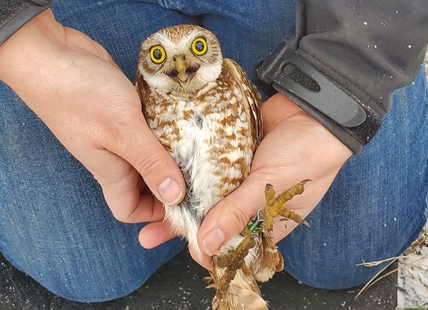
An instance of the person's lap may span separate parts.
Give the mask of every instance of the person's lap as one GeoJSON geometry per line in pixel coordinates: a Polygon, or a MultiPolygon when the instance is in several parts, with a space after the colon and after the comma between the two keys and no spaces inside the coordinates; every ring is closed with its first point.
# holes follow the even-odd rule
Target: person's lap
{"type": "MultiPolygon", "coordinates": [[[[66,298],[84,301],[99,301],[115,298],[131,292],[143,283],[162,264],[179,252],[186,244],[177,238],[153,250],[145,250],[138,243],[138,233],[142,225],[120,223],[113,218],[93,177],[67,152],[38,118],[6,86],[0,84],[0,104],[3,116],[0,122],[0,182],[0,244],[2,253],[18,268],[27,273],[53,292],[66,298]]],[[[308,218],[312,228],[300,227],[278,245],[284,253],[287,271],[309,285],[331,288],[343,288],[361,284],[377,271],[354,265],[363,261],[376,260],[397,255],[416,237],[425,219],[427,183],[427,101],[424,80],[422,73],[414,84],[396,92],[394,108],[385,118],[381,133],[357,156],[353,156],[345,165],[325,198],[308,218]]],[[[235,58],[251,75],[253,66],[273,49],[283,33],[291,34],[293,27],[294,2],[283,12],[276,10],[269,15],[265,2],[264,12],[254,0],[241,10],[223,7],[230,4],[207,3],[205,8],[195,6],[190,1],[174,2],[177,6],[167,10],[156,5],[136,2],[112,1],[99,2],[62,0],[57,2],[53,10],[59,22],[82,31],[103,45],[130,79],[134,80],[140,42],[151,33],[166,26],[183,23],[199,24],[210,29],[219,37],[225,56],[235,58]]]]}

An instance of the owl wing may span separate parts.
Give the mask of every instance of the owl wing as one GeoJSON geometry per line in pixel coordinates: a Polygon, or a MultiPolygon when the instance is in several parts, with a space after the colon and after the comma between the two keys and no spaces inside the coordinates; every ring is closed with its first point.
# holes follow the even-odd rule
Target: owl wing
{"type": "MultiPolygon", "coordinates": [[[[151,124],[157,119],[158,112],[157,108],[159,108],[159,98],[155,95],[150,87],[139,70],[137,69],[136,80],[134,84],[136,90],[140,97],[141,103],[142,112],[149,128],[153,129],[151,124]]],[[[158,139],[165,148],[167,149],[170,153],[172,149],[171,145],[172,141],[163,135],[158,135],[154,132],[158,139]]]]}
{"type": "Polygon", "coordinates": [[[145,112],[145,104],[144,104],[147,97],[149,97],[147,93],[150,93],[150,89],[147,83],[144,79],[142,74],[141,74],[139,70],[137,70],[135,84],[134,82],[135,90],[136,88],[138,94],[139,94],[142,105],[142,110],[144,114],[145,112]]]}
{"type": "Polygon", "coordinates": [[[259,106],[262,102],[262,98],[255,85],[253,85],[242,68],[232,59],[224,58],[224,69],[226,69],[230,76],[237,81],[240,87],[246,103],[248,103],[243,107],[246,109],[247,115],[249,115],[251,119],[251,123],[253,140],[256,142],[257,147],[261,141],[262,137],[262,121],[259,106]]]}

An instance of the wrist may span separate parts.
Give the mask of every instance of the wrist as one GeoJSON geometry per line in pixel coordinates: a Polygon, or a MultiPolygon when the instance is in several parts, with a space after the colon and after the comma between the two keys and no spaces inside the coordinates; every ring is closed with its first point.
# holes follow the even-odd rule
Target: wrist
{"type": "Polygon", "coordinates": [[[288,98],[280,93],[276,93],[261,104],[260,111],[262,115],[263,121],[263,134],[265,135],[272,131],[278,124],[284,120],[288,119],[296,114],[301,113],[306,113],[288,98]]]}
{"type": "Polygon", "coordinates": [[[29,22],[11,36],[4,44],[0,46],[0,79],[14,88],[13,85],[26,76],[31,73],[30,68],[37,65],[37,63],[43,61],[48,62],[49,54],[53,47],[58,46],[64,38],[64,29],[55,19],[51,10],[48,9],[35,17],[29,22]],[[19,80],[15,81],[18,76],[19,80]]]}
{"type": "MultiPolygon", "coordinates": [[[[280,93],[277,93],[264,102],[263,103],[260,108],[263,120],[263,133],[265,136],[276,129],[280,131],[283,130],[288,131],[290,126],[295,129],[299,128],[300,131],[305,132],[311,132],[312,140],[315,145],[320,142],[328,148],[336,150],[338,157],[343,157],[344,161],[352,155],[350,148],[328,130],[319,122],[309,114],[299,107],[288,98],[280,93]],[[339,154],[343,154],[343,156],[339,156],[339,154]]],[[[323,148],[320,144],[318,148],[323,148]]]]}
{"type": "Polygon", "coordinates": [[[277,92],[284,94],[292,101],[319,122],[356,154],[360,153],[363,146],[369,142],[379,129],[381,124],[381,115],[348,91],[341,87],[306,61],[304,57],[297,52],[290,49],[283,41],[271,56],[264,62],[259,65],[256,73],[260,79],[259,84],[262,90],[270,94],[277,92]]]}

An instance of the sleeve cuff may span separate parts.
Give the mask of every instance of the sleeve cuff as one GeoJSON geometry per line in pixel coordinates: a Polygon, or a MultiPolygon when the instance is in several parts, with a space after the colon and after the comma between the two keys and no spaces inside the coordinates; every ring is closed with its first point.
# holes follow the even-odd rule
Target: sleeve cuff
{"type": "Polygon", "coordinates": [[[1,11],[0,18],[0,46],[10,37],[33,18],[54,4],[55,0],[51,1],[46,0],[24,1],[11,1],[11,3],[8,7],[1,11]]]}
{"type": "Polygon", "coordinates": [[[380,128],[381,124],[381,116],[368,105],[344,89],[340,87],[330,79],[311,65],[298,52],[288,48],[285,41],[279,45],[271,56],[257,67],[256,74],[259,80],[256,84],[268,95],[279,92],[286,96],[301,108],[317,120],[333,134],[355,154],[359,154],[364,146],[370,141],[380,128]]]}

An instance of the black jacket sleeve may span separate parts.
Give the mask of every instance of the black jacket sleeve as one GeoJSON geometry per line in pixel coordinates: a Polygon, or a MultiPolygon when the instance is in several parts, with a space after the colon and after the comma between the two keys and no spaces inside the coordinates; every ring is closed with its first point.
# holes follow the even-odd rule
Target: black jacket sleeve
{"type": "Polygon", "coordinates": [[[300,0],[298,5],[295,36],[291,39],[283,41],[266,61],[257,67],[257,75],[263,82],[260,87],[266,92],[279,91],[319,121],[355,153],[359,153],[364,145],[368,143],[380,127],[383,116],[390,109],[393,91],[410,83],[416,76],[422,65],[428,40],[428,6],[425,0],[379,0],[375,1],[369,0],[300,0]]]}
{"type": "Polygon", "coordinates": [[[0,0],[0,45],[2,44],[19,29],[33,18],[51,6],[52,6],[55,0],[36,0],[32,1],[24,0],[0,0]]]}

